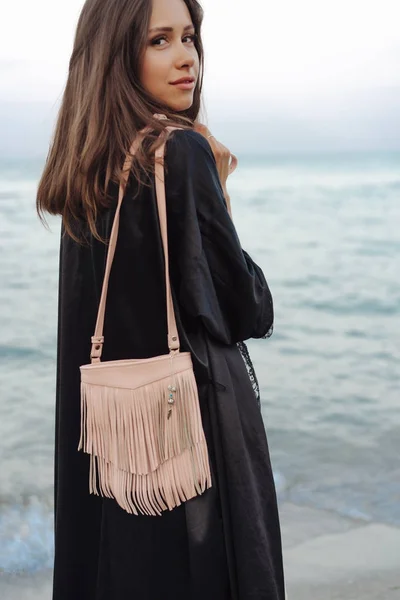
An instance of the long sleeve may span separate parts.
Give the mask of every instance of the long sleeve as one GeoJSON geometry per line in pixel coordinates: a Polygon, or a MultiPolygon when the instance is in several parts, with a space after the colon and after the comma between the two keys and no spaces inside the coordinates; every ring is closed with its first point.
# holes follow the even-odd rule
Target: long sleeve
{"type": "Polygon", "coordinates": [[[228,212],[219,177],[214,156],[207,140],[197,132],[180,130],[173,133],[166,146],[166,188],[170,267],[171,276],[181,306],[192,317],[201,319],[208,332],[223,343],[229,344],[248,339],[264,337],[270,331],[274,318],[272,297],[262,270],[242,248],[233,222],[228,212]]]}

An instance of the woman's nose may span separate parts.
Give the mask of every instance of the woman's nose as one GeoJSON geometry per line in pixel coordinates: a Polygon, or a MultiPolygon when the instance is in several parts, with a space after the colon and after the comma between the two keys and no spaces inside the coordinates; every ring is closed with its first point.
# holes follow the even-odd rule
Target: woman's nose
{"type": "Polygon", "coordinates": [[[184,46],[183,45],[178,53],[178,57],[177,61],[178,65],[182,66],[184,65],[193,66],[195,62],[195,58],[193,55],[193,53],[184,46]]]}

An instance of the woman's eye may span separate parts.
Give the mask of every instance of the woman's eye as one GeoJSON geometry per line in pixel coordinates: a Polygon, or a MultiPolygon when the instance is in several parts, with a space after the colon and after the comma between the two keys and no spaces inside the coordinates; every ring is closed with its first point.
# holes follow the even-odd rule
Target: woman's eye
{"type": "MultiPolygon", "coordinates": [[[[159,46],[162,45],[157,42],[161,42],[163,40],[167,41],[166,38],[166,36],[163,36],[152,40],[151,44],[156,46],[158,45],[159,46]]],[[[189,34],[191,35],[187,35],[182,39],[187,39],[187,38],[192,42],[194,42],[196,40],[197,36],[196,34],[189,34]]]]}
{"type": "Polygon", "coordinates": [[[152,40],[151,44],[154,45],[159,45],[158,42],[159,42],[166,39],[165,37],[159,37],[161,38],[157,38],[153,40],[152,40]]]}
{"type": "Polygon", "coordinates": [[[193,43],[196,40],[197,36],[197,34],[190,34],[186,36],[185,37],[190,39],[193,43]]]}

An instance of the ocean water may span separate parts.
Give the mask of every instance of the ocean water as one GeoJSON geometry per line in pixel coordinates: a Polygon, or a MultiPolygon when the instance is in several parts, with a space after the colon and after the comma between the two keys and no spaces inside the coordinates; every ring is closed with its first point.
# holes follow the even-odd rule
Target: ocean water
{"type": "MultiPolygon", "coordinates": [[[[264,269],[275,300],[275,332],[269,340],[252,340],[248,342],[261,388],[263,415],[267,431],[279,500],[323,508],[363,521],[378,521],[400,525],[400,414],[398,402],[400,385],[400,154],[350,154],[300,157],[240,157],[239,167],[229,181],[233,215],[243,246],[264,269]]],[[[49,217],[50,231],[44,229],[35,215],[35,192],[43,161],[0,161],[0,572],[37,571],[53,565],[53,460],[59,219],[49,217]]]]}

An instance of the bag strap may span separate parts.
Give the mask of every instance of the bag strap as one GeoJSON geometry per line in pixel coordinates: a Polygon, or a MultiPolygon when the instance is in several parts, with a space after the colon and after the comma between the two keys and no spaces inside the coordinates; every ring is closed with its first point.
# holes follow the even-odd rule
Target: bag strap
{"type": "MultiPolygon", "coordinates": [[[[138,135],[132,145],[123,165],[123,182],[120,181],[118,202],[110,236],[103,282],[94,335],[91,339],[92,344],[91,355],[91,363],[100,362],[104,341],[103,333],[106,301],[110,274],[117,242],[119,229],[120,211],[132,162],[132,157],[138,149],[141,139],[150,128],[146,127],[138,135]]],[[[159,219],[164,252],[165,268],[167,315],[168,335],[168,346],[171,352],[179,352],[180,342],[176,322],[170,285],[169,272],[168,247],[166,202],[164,170],[164,158],[166,141],[155,151],[155,182],[159,219]]],[[[179,128],[177,127],[165,127],[169,132],[179,128]]],[[[157,118],[168,118],[163,115],[153,115],[157,118]]]]}
{"type": "MultiPolygon", "coordinates": [[[[132,158],[138,148],[142,137],[151,129],[147,127],[139,132],[130,149],[130,153],[126,156],[123,168],[123,180],[120,184],[118,202],[110,236],[101,295],[94,334],[91,339],[92,345],[90,357],[92,363],[100,362],[104,341],[103,335],[105,311],[109,279],[117,242],[119,229],[120,211],[131,168],[132,158]]],[[[171,352],[179,352],[180,345],[170,285],[169,270],[166,201],[164,163],[166,139],[155,153],[155,184],[160,227],[163,245],[165,265],[166,299],[167,311],[168,345],[171,352]]],[[[232,159],[229,169],[230,174],[235,170],[238,162],[236,156],[232,154],[232,159]]],[[[153,114],[156,119],[167,119],[166,115],[160,114],[153,114]]],[[[166,131],[172,131],[181,128],[168,126],[166,131]]]]}

